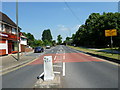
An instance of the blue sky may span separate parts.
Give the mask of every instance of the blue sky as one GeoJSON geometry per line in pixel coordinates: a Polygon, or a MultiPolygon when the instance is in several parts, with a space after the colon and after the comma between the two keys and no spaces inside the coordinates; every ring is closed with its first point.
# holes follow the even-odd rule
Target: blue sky
{"type": "MultiPolygon", "coordinates": [[[[29,32],[33,34],[36,39],[41,39],[41,37],[43,30],[48,29],[50,29],[54,40],[56,40],[58,35],[62,35],[64,41],[65,39],[65,37],[70,36],[77,31],[79,26],[83,24],[84,24],[85,21],[91,13],[100,13],[102,14],[104,12],[117,12],[118,10],[117,2],[67,2],[67,3],[71,9],[72,9],[73,13],[71,11],[66,5],[64,2],[19,2],[19,26],[23,29],[20,31],[25,32],[29,32]],[[73,14],[74,12],[74,16],[73,14]]],[[[6,14],[15,22],[15,11],[16,3],[14,2],[2,2],[2,12],[4,12],[6,14]]]]}

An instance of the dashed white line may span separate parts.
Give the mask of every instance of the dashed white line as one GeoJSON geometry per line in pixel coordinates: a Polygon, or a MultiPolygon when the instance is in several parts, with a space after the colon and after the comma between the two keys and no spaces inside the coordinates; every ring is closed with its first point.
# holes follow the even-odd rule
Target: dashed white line
{"type": "Polygon", "coordinates": [[[57,56],[56,57],[55,55],[54,60],[56,60],[57,56]]]}
{"type": "Polygon", "coordinates": [[[65,76],[65,62],[63,62],[63,76],[65,76]]]}
{"type": "Polygon", "coordinates": [[[65,59],[65,55],[64,53],[63,59],[65,59]]]}
{"type": "Polygon", "coordinates": [[[54,72],[54,74],[60,74],[60,72],[54,72]]]}
{"type": "Polygon", "coordinates": [[[53,65],[53,67],[63,67],[58,65],[57,65],[53,65]]]}

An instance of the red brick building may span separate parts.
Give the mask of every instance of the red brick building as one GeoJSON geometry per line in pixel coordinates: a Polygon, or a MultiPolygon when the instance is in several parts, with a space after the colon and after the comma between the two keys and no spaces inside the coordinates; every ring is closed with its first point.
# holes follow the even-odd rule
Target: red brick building
{"type": "MultiPolygon", "coordinates": [[[[17,52],[17,25],[5,14],[1,12],[0,13],[0,55],[11,54],[12,53],[16,53],[17,52]]],[[[19,28],[19,34],[21,29],[22,28],[19,28]]],[[[20,37],[18,37],[19,41],[20,39],[20,37]]]]}

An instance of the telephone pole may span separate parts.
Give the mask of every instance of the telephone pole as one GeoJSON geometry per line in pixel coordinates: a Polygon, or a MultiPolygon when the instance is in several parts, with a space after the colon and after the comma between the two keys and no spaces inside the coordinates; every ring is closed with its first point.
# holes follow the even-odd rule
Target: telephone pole
{"type": "Polygon", "coordinates": [[[18,22],[18,0],[16,0],[16,19],[17,31],[17,60],[18,62],[20,58],[19,53],[19,35],[18,22]]]}

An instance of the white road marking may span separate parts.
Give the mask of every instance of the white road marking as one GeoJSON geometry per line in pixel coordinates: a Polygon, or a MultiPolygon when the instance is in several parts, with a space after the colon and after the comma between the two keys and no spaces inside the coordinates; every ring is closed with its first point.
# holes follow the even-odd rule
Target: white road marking
{"type": "Polygon", "coordinates": [[[53,65],[53,67],[63,67],[58,65],[57,65],[53,65]]]}
{"type": "Polygon", "coordinates": [[[111,61],[106,60],[99,58],[95,57],[91,57],[97,59],[98,59],[102,61],[107,62],[114,65],[119,66],[120,66],[119,64],[111,61]]]}
{"type": "Polygon", "coordinates": [[[65,50],[64,52],[63,55],[64,53],[63,59],[64,61],[65,57],[65,50]]]}
{"type": "Polygon", "coordinates": [[[56,60],[57,56],[56,57],[55,55],[54,60],[56,60]]]}
{"type": "Polygon", "coordinates": [[[65,62],[63,62],[63,76],[65,76],[65,62]]]}
{"type": "Polygon", "coordinates": [[[65,55],[64,53],[63,59],[65,59],[65,55]]]}
{"type": "Polygon", "coordinates": [[[60,74],[60,72],[54,72],[54,74],[60,74]]]}

